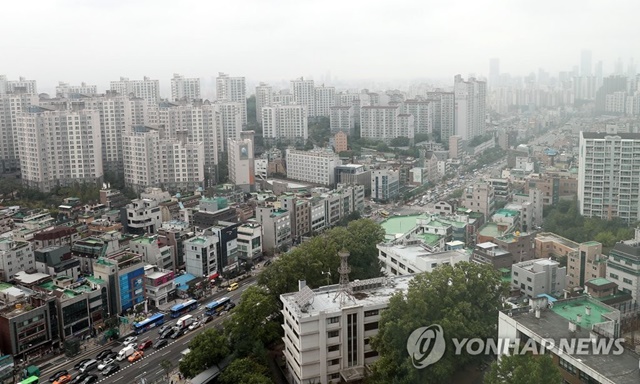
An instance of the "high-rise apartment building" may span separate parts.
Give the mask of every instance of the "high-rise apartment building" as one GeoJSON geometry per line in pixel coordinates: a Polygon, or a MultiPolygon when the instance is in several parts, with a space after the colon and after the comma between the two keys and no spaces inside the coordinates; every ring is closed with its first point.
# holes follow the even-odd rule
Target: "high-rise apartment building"
{"type": "MultiPolygon", "coordinates": [[[[254,161],[254,155],[253,140],[250,138],[244,138],[240,139],[228,139],[228,163],[229,181],[247,192],[253,191],[255,182],[254,161]]],[[[243,131],[246,132],[254,132],[252,131],[243,131]]]]}
{"type": "Polygon", "coordinates": [[[335,106],[336,102],[336,98],[335,87],[327,87],[323,85],[319,87],[315,87],[315,106],[314,110],[316,116],[330,117],[330,113],[331,107],[335,106]]]}
{"type": "Polygon", "coordinates": [[[596,112],[601,113],[606,113],[607,95],[611,95],[617,92],[623,92],[627,90],[628,82],[627,77],[623,76],[610,76],[603,79],[602,86],[597,90],[595,100],[595,108],[596,112]]]}
{"type": "Polygon", "coordinates": [[[273,90],[271,86],[265,83],[261,82],[256,88],[255,94],[256,98],[256,119],[258,123],[262,123],[262,108],[270,106],[273,104],[273,90]]]}
{"type": "Polygon", "coordinates": [[[58,86],[56,86],[56,97],[67,98],[71,97],[73,95],[97,95],[97,85],[88,85],[82,81],[81,85],[71,85],[67,83],[63,82],[59,82],[58,86]]]}
{"type": "Polygon", "coordinates": [[[36,80],[28,80],[22,76],[17,80],[7,80],[5,76],[1,76],[0,79],[0,93],[17,93],[38,94],[36,80]]]}
{"type": "Polygon", "coordinates": [[[246,88],[245,77],[231,77],[227,74],[220,72],[216,80],[216,96],[218,101],[232,102],[240,104],[241,120],[241,124],[247,124],[247,109],[246,88]]]}
{"type": "Polygon", "coordinates": [[[183,100],[190,101],[197,100],[201,99],[201,87],[199,78],[186,78],[183,76],[178,74],[174,74],[171,80],[171,95],[172,101],[176,101],[183,100]]]}
{"type": "Polygon", "coordinates": [[[1,138],[0,145],[0,160],[1,162],[0,169],[5,172],[19,170],[18,144],[17,125],[17,115],[28,110],[30,106],[34,106],[39,104],[39,99],[37,94],[20,91],[13,91],[5,94],[0,94],[0,134],[1,138]]]}
{"type": "Polygon", "coordinates": [[[186,138],[188,132],[184,131],[178,133],[179,138],[165,138],[164,133],[160,130],[142,126],[136,126],[133,131],[123,135],[123,150],[125,185],[139,191],[143,190],[148,187],[163,187],[171,190],[190,191],[202,186],[204,182],[204,142],[189,142],[186,138]]]}
{"type": "Polygon", "coordinates": [[[354,107],[347,105],[341,105],[339,106],[334,106],[330,108],[330,130],[332,133],[343,132],[348,135],[352,135],[355,125],[354,107]]]}
{"type": "Polygon", "coordinates": [[[299,105],[306,107],[307,115],[312,117],[316,116],[315,105],[315,88],[313,80],[306,80],[302,77],[295,80],[291,80],[290,86],[293,97],[293,101],[299,105]]]}
{"type": "Polygon", "coordinates": [[[227,101],[219,101],[215,103],[219,126],[217,130],[218,138],[218,143],[220,152],[226,151],[228,139],[239,139],[243,124],[243,106],[245,110],[246,115],[246,101],[243,103],[227,101]]]}
{"type": "Polygon", "coordinates": [[[428,99],[433,102],[433,130],[440,132],[441,142],[447,142],[449,137],[456,134],[455,131],[455,94],[451,92],[434,91],[436,92],[428,92],[428,99]]]}
{"type": "Polygon", "coordinates": [[[334,151],[323,149],[316,149],[309,151],[304,151],[292,149],[287,149],[286,153],[287,177],[291,179],[329,186],[335,185],[335,167],[342,163],[339,157],[334,151]]]}
{"type": "Polygon", "coordinates": [[[110,85],[110,89],[123,95],[128,95],[132,94],[137,97],[145,99],[150,106],[156,104],[160,101],[159,84],[159,80],[152,80],[148,77],[144,76],[143,80],[130,80],[125,77],[121,77],[119,81],[112,81],[110,85]]]}
{"type": "Polygon", "coordinates": [[[576,100],[594,100],[595,98],[598,84],[596,76],[581,76],[579,77],[573,77],[573,88],[574,96],[576,100]]]}
{"type": "Polygon", "coordinates": [[[414,119],[415,131],[416,134],[430,134],[433,132],[434,110],[434,103],[428,100],[424,100],[420,98],[406,100],[403,104],[404,113],[412,115],[414,119]]]}
{"type": "Polygon", "coordinates": [[[640,199],[639,195],[640,181],[640,133],[609,133],[581,132],[579,142],[579,161],[578,194],[580,213],[587,217],[596,217],[609,220],[618,217],[630,223],[640,221],[640,199]]]}
{"type": "Polygon", "coordinates": [[[477,136],[481,136],[485,134],[486,128],[485,122],[486,118],[486,82],[477,80],[471,77],[468,81],[464,81],[460,75],[456,75],[454,79],[455,109],[455,134],[461,136],[466,140],[470,140],[477,136]]]}
{"type": "Polygon", "coordinates": [[[289,105],[274,105],[270,107],[262,107],[263,137],[273,139],[307,140],[308,136],[308,122],[307,109],[304,105],[291,104],[289,105]]]}
{"type": "Polygon", "coordinates": [[[100,131],[100,116],[98,110],[65,110],[59,111],[46,109],[39,107],[30,107],[28,111],[18,114],[17,119],[16,133],[18,140],[18,149],[23,183],[32,188],[47,192],[58,186],[67,186],[76,183],[89,183],[98,184],[102,182],[103,176],[102,153],[102,141],[100,131]]]}
{"type": "Polygon", "coordinates": [[[582,50],[581,55],[581,60],[580,75],[583,76],[592,76],[592,52],[589,50],[582,50]]]}
{"type": "Polygon", "coordinates": [[[361,126],[360,133],[362,138],[376,139],[381,140],[389,140],[399,137],[404,137],[413,138],[415,135],[415,121],[413,115],[406,114],[402,114],[399,105],[390,105],[388,106],[365,106],[361,107],[360,120],[361,126]]]}

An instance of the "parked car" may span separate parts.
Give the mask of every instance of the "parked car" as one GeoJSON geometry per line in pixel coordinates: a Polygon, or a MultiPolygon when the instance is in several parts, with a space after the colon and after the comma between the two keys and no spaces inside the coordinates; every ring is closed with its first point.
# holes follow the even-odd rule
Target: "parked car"
{"type": "Polygon", "coordinates": [[[154,348],[157,349],[159,349],[165,346],[169,343],[167,339],[161,339],[155,344],[154,348]]]}
{"type": "Polygon", "coordinates": [[[79,361],[79,362],[75,364],[74,369],[78,370],[86,363],[92,359],[88,358],[87,359],[83,359],[79,361]]]}
{"type": "Polygon", "coordinates": [[[103,369],[102,374],[105,376],[107,376],[116,372],[120,370],[120,366],[118,364],[114,363],[112,364],[107,366],[103,369]]]}
{"type": "Polygon", "coordinates": [[[115,359],[104,359],[102,363],[97,366],[98,370],[102,370],[107,366],[115,362],[115,359]]]}
{"type": "Polygon", "coordinates": [[[56,372],[49,378],[49,382],[54,382],[58,380],[61,377],[68,374],[68,371],[66,370],[61,370],[56,372]]]}
{"type": "Polygon", "coordinates": [[[141,351],[138,351],[134,352],[130,357],[129,355],[128,361],[132,363],[136,361],[141,359],[144,355],[145,354],[141,351]]]}
{"type": "Polygon", "coordinates": [[[269,266],[272,262],[272,260],[268,260],[264,262],[263,266],[265,267],[269,266]]]}
{"type": "Polygon", "coordinates": [[[93,374],[89,375],[80,383],[83,384],[91,384],[95,383],[98,379],[98,376],[93,374]]]}
{"type": "Polygon", "coordinates": [[[108,349],[101,351],[96,357],[97,360],[102,360],[106,358],[112,351],[111,349],[108,349]]]}
{"type": "Polygon", "coordinates": [[[129,336],[123,341],[123,345],[125,346],[129,346],[127,345],[132,344],[137,341],[137,336],[129,336]]]}
{"type": "Polygon", "coordinates": [[[72,378],[71,375],[67,374],[65,374],[61,376],[52,383],[56,384],[66,384],[70,382],[72,378]]]}
{"type": "Polygon", "coordinates": [[[151,347],[152,347],[153,343],[153,341],[151,340],[144,340],[146,341],[142,341],[139,345],[137,350],[142,351],[151,347]]]}

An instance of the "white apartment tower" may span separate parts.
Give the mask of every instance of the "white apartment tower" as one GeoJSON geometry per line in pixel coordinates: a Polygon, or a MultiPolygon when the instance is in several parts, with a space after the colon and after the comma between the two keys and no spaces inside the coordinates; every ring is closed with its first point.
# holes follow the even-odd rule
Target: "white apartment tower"
{"type": "Polygon", "coordinates": [[[178,74],[174,74],[171,80],[171,93],[172,101],[176,101],[183,100],[190,101],[197,100],[201,99],[201,87],[199,78],[186,78],[183,76],[178,74]]]}
{"type": "Polygon", "coordinates": [[[579,142],[579,160],[578,193],[580,214],[589,217],[596,217],[608,220],[618,217],[630,223],[640,221],[640,200],[638,192],[640,181],[640,133],[609,133],[581,132],[579,142]]]}
{"type": "Polygon", "coordinates": [[[5,171],[14,171],[19,169],[18,145],[17,126],[17,115],[28,110],[30,106],[35,106],[39,104],[39,99],[37,94],[31,93],[26,93],[18,91],[14,92],[13,91],[5,94],[0,94],[0,135],[2,140],[0,142],[0,162],[1,160],[0,170],[5,171]]]}
{"type": "Polygon", "coordinates": [[[262,108],[271,106],[273,103],[273,90],[271,86],[265,83],[261,82],[256,88],[255,94],[256,98],[256,119],[258,123],[262,123],[262,108]]]}
{"type": "Polygon", "coordinates": [[[246,110],[246,103],[230,102],[223,102],[219,101],[215,103],[219,126],[218,126],[216,131],[218,135],[217,139],[220,152],[226,151],[227,145],[227,141],[230,139],[238,139],[242,131],[243,121],[243,106],[246,110]]]}
{"type": "Polygon", "coordinates": [[[229,102],[240,103],[241,115],[241,123],[246,125],[247,121],[247,109],[246,88],[245,77],[231,77],[228,75],[220,72],[216,80],[216,90],[217,100],[229,102]]]}
{"type": "Polygon", "coordinates": [[[346,133],[348,135],[352,135],[355,127],[354,108],[353,106],[345,105],[346,106],[341,105],[339,106],[334,106],[330,108],[330,129],[332,133],[336,133],[341,131],[346,133]]]}
{"type": "Polygon", "coordinates": [[[255,183],[254,160],[253,140],[247,138],[242,139],[228,139],[228,160],[229,182],[230,182],[241,188],[246,192],[251,192],[255,183]]]}
{"type": "Polygon", "coordinates": [[[336,105],[336,96],[335,87],[326,87],[323,85],[319,87],[315,87],[315,106],[314,110],[316,116],[330,117],[330,108],[336,105]]]}
{"type": "Polygon", "coordinates": [[[303,151],[292,149],[287,149],[286,153],[287,177],[291,179],[329,186],[335,185],[335,167],[342,164],[338,155],[331,150],[323,149],[316,149],[309,151],[303,151]]]}
{"type": "Polygon", "coordinates": [[[415,134],[431,134],[433,131],[434,107],[434,103],[428,100],[414,99],[404,101],[403,105],[405,114],[411,114],[414,118],[415,134]]]}
{"type": "Polygon", "coordinates": [[[462,136],[464,140],[470,140],[477,136],[481,136],[485,134],[486,130],[486,82],[477,80],[471,77],[468,81],[464,81],[460,75],[456,75],[454,79],[455,115],[455,134],[462,136]]]}
{"type": "Polygon", "coordinates": [[[149,106],[156,104],[160,101],[159,84],[159,80],[152,80],[148,77],[144,76],[143,80],[130,80],[125,77],[121,77],[119,81],[112,81],[110,85],[110,89],[123,95],[128,95],[132,94],[135,96],[146,100],[149,106]]]}
{"type": "Polygon", "coordinates": [[[302,77],[295,80],[291,80],[290,86],[293,97],[293,101],[299,105],[306,106],[307,116],[316,116],[315,105],[315,88],[313,80],[306,80],[302,77]]]}
{"type": "Polygon", "coordinates": [[[59,84],[56,88],[56,97],[68,98],[72,95],[97,95],[97,85],[88,85],[82,81],[81,85],[71,85],[67,83],[63,82],[59,82],[59,84]]]}
{"type": "Polygon", "coordinates": [[[290,140],[301,139],[306,141],[308,137],[308,125],[307,108],[301,105],[292,104],[288,105],[275,105],[271,107],[262,107],[262,113],[263,135],[265,138],[278,139],[292,139],[290,140]]]}
{"type": "Polygon", "coordinates": [[[441,140],[445,143],[451,135],[455,135],[455,97],[453,92],[448,92],[437,91],[433,92],[429,92],[427,96],[429,100],[433,102],[433,130],[440,132],[441,140]]]}
{"type": "Polygon", "coordinates": [[[100,116],[98,110],[62,111],[49,110],[39,107],[31,107],[29,111],[18,115],[16,132],[18,139],[18,147],[23,184],[47,192],[58,186],[67,186],[77,182],[99,184],[103,179],[102,149],[100,129],[100,116]]]}
{"type": "Polygon", "coordinates": [[[398,116],[401,109],[396,105],[390,106],[365,106],[361,107],[360,119],[361,129],[361,137],[364,138],[382,140],[390,140],[397,137],[413,137],[415,132],[409,131],[409,124],[413,125],[413,122],[409,122],[410,119],[403,117],[404,121],[399,121],[398,116]]]}
{"type": "Polygon", "coordinates": [[[36,80],[28,80],[23,77],[19,77],[19,80],[7,80],[4,76],[4,80],[0,79],[0,83],[4,82],[4,86],[0,84],[0,92],[4,87],[4,93],[12,93],[17,92],[19,93],[38,94],[36,80]]]}

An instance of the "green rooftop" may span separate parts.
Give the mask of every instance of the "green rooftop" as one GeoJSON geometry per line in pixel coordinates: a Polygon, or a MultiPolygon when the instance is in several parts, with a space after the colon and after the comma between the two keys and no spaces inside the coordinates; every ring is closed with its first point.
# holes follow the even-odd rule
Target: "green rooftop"
{"type": "Polygon", "coordinates": [[[565,302],[555,302],[552,311],[566,319],[575,322],[578,314],[582,316],[579,325],[588,329],[590,329],[592,325],[605,321],[601,315],[609,313],[612,311],[603,306],[585,298],[578,298],[578,299],[565,302]],[[590,307],[591,311],[589,315],[586,314],[586,307],[590,307]]]}
{"type": "Polygon", "coordinates": [[[489,222],[491,223],[487,223],[480,228],[479,233],[481,236],[492,237],[494,238],[502,235],[502,231],[498,230],[498,225],[495,223],[489,222]]]}
{"type": "Polygon", "coordinates": [[[419,235],[416,237],[422,238],[425,244],[432,246],[434,246],[438,244],[441,238],[441,236],[434,234],[429,233],[426,233],[419,235]]]}
{"type": "Polygon", "coordinates": [[[134,239],[130,240],[141,244],[150,244],[154,243],[156,239],[154,237],[144,236],[145,237],[141,237],[134,239]]]}
{"type": "Polygon", "coordinates": [[[401,235],[406,233],[412,229],[416,226],[416,221],[419,215],[412,215],[410,216],[396,216],[390,217],[381,223],[382,227],[385,231],[387,238],[394,239],[397,235],[401,235]]]}
{"type": "Polygon", "coordinates": [[[584,244],[586,246],[594,246],[601,245],[601,243],[596,241],[588,241],[581,244],[584,244]]]}
{"type": "Polygon", "coordinates": [[[115,264],[108,260],[103,258],[98,258],[98,261],[97,259],[96,264],[106,265],[110,266],[114,266],[115,264]]]}
{"type": "Polygon", "coordinates": [[[206,243],[207,239],[203,237],[196,237],[189,240],[190,243],[195,243],[202,244],[206,243]]]}
{"type": "Polygon", "coordinates": [[[594,279],[588,281],[588,282],[594,285],[599,286],[601,286],[612,283],[608,280],[605,278],[596,278],[594,279]]]}
{"type": "Polygon", "coordinates": [[[50,281],[39,285],[39,287],[43,288],[44,289],[51,291],[55,289],[55,285],[53,281],[50,281]]]}
{"type": "Polygon", "coordinates": [[[105,281],[99,278],[97,278],[93,276],[85,276],[86,279],[90,282],[95,284],[99,284],[101,285],[105,284],[105,281]]]}
{"type": "Polygon", "coordinates": [[[500,215],[506,217],[514,217],[518,215],[519,213],[518,211],[509,209],[506,209],[502,208],[504,209],[500,209],[494,214],[496,215],[500,215]]]}
{"type": "Polygon", "coordinates": [[[3,282],[0,282],[0,291],[8,289],[13,287],[13,285],[3,282]]]}

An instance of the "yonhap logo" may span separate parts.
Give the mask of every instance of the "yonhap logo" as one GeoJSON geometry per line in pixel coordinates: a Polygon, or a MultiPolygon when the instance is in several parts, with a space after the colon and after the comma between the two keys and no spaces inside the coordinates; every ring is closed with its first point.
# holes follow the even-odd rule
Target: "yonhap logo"
{"type": "Polygon", "coordinates": [[[407,351],[411,357],[413,366],[418,369],[422,369],[439,361],[443,356],[446,349],[446,345],[444,337],[444,333],[440,325],[434,324],[427,327],[421,327],[414,330],[409,337],[407,341],[407,351]]]}

